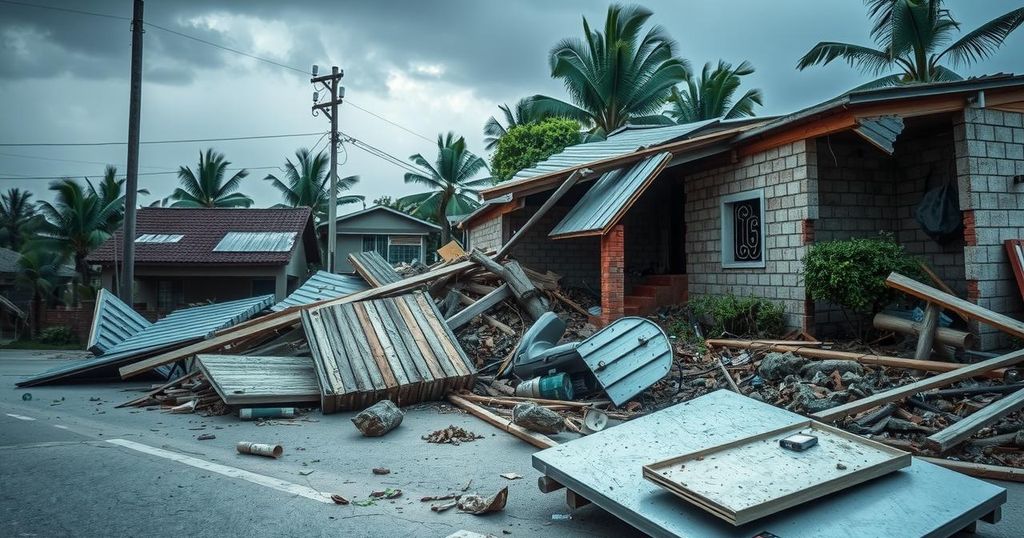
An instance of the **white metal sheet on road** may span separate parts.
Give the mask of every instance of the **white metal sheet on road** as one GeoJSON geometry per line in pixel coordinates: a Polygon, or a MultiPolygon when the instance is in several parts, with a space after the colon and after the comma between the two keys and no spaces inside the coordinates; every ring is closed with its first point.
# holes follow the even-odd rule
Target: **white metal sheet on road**
{"type": "Polygon", "coordinates": [[[19,420],[28,421],[35,421],[36,419],[31,417],[15,414],[9,413],[5,413],[7,417],[8,416],[19,420]]]}
{"type": "Polygon", "coordinates": [[[123,439],[111,439],[106,442],[133,450],[167,459],[226,476],[243,480],[293,495],[299,496],[327,504],[333,504],[329,494],[325,494],[309,487],[231,467],[211,462],[174,452],[123,439]]]}

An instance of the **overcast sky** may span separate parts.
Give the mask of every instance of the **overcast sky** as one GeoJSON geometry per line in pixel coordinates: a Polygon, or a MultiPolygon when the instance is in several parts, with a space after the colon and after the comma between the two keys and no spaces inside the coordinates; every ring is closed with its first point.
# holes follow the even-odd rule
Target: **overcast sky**
{"type": "MultiPolygon", "coordinates": [[[[607,2],[532,0],[399,1],[151,0],[146,5],[145,21],[301,69],[319,63],[322,74],[334,64],[344,68],[348,102],[400,124],[428,141],[351,106],[343,106],[340,117],[341,130],[404,160],[418,151],[433,160],[437,133],[452,130],[466,137],[471,150],[484,156],[482,127],[488,117],[498,113],[497,106],[537,92],[563,98],[562,84],[549,77],[547,53],[560,38],[580,36],[582,16],[601,26],[607,2]]],[[[127,137],[130,49],[131,0],[23,1],[115,16],[100,17],[0,3],[0,143],[125,141],[127,137]]],[[[819,40],[835,40],[869,44],[869,22],[861,1],[779,0],[643,1],[678,44],[679,53],[698,70],[705,61],[751,61],[757,69],[744,86],[762,88],[767,101],[760,114],[782,114],[825,100],[869,79],[842,63],[796,72],[795,61],[819,40]]],[[[150,27],[145,32],[142,141],[326,132],[329,120],[311,116],[312,89],[308,75],[260,62],[150,27]]],[[[200,150],[212,145],[236,166],[252,169],[242,189],[264,207],[280,201],[263,177],[301,147],[312,147],[321,137],[141,146],[140,184],[153,194],[140,198],[143,205],[169,194],[178,182],[173,172],[182,164],[194,165],[200,150]]],[[[33,176],[100,176],[106,162],[124,169],[126,146],[91,147],[0,147],[0,188],[25,187],[46,198],[48,179],[11,179],[33,176]]],[[[403,169],[346,144],[340,174],[362,177],[354,192],[371,199],[383,194],[399,196],[419,191],[403,182],[403,169]]],[[[1021,5],[1020,0],[949,0],[948,6],[967,29],[1021,5]]],[[[1024,31],[1018,31],[994,57],[960,73],[964,75],[1024,71],[1024,31]]]]}

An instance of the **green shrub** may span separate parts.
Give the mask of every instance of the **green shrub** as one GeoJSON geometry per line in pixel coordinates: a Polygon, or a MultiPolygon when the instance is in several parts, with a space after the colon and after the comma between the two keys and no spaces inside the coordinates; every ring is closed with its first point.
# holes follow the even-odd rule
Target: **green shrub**
{"type": "Polygon", "coordinates": [[[826,241],[812,245],[804,259],[804,279],[807,292],[812,299],[827,301],[842,307],[848,318],[851,312],[866,315],[873,315],[899,298],[901,294],[885,285],[885,279],[894,271],[918,280],[922,277],[919,263],[889,236],[884,235],[878,238],[826,241]]]}
{"type": "Polygon", "coordinates": [[[37,339],[40,343],[56,345],[65,345],[77,343],[77,338],[68,326],[52,326],[41,330],[37,339]]]}
{"type": "Polygon", "coordinates": [[[729,333],[737,336],[764,337],[780,336],[784,327],[784,307],[765,299],[752,297],[739,297],[730,294],[718,296],[703,296],[689,301],[689,307],[705,329],[705,337],[716,337],[724,333],[729,333]]]}
{"type": "Polygon", "coordinates": [[[574,120],[563,118],[549,118],[537,122],[518,125],[511,128],[499,141],[491,161],[491,172],[497,182],[509,180],[519,171],[532,166],[569,146],[580,142],[580,124],[574,120]]]}

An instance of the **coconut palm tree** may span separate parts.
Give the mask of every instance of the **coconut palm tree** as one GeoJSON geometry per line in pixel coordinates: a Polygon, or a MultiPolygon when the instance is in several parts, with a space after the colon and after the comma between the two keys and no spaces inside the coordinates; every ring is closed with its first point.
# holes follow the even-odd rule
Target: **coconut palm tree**
{"type": "Polygon", "coordinates": [[[485,161],[466,149],[465,139],[450,132],[445,135],[439,135],[437,140],[438,154],[432,164],[419,153],[410,157],[411,161],[426,173],[406,173],[404,177],[406,183],[414,183],[429,187],[431,191],[399,198],[398,203],[408,208],[412,215],[433,221],[441,227],[441,245],[450,242],[450,227],[447,217],[451,215],[459,215],[467,213],[478,207],[477,192],[480,188],[491,185],[491,178],[472,179],[479,171],[488,169],[485,161]]]}
{"type": "Polygon", "coordinates": [[[198,165],[195,171],[185,166],[180,167],[178,174],[180,186],[170,196],[174,201],[170,207],[184,207],[188,208],[241,207],[248,208],[254,203],[251,198],[241,193],[235,192],[239,189],[241,180],[248,175],[248,171],[242,168],[226,181],[224,180],[227,169],[231,163],[226,160],[224,155],[209,148],[205,153],[201,152],[198,165]]]}
{"type": "MultiPolygon", "coordinates": [[[[286,158],[283,181],[273,174],[268,174],[264,179],[270,181],[286,201],[273,207],[309,207],[313,209],[314,219],[317,223],[325,221],[329,213],[329,159],[323,151],[313,156],[307,148],[296,150],[296,164],[286,158]]],[[[359,180],[359,176],[349,176],[338,179],[338,191],[350,190],[359,180]]],[[[360,195],[337,196],[337,205],[361,202],[365,199],[360,195]]]]}
{"type": "Polygon", "coordinates": [[[20,250],[26,238],[37,221],[37,214],[35,206],[31,201],[32,193],[18,188],[12,188],[0,196],[0,246],[16,250],[20,250]]]}
{"type": "Polygon", "coordinates": [[[754,106],[763,104],[763,96],[760,89],[747,90],[739,99],[734,101],[734,97],[741,83],[740,77],[754,73],[754,67],[746,60],[734,68],[730,64],[720,60],[714,69],[709,61],[704,65],[700,78],[689,77],[686,82],[686,87],[682,91],[674,87],[668,102],[670,107],[665,113],[676,122],[681,124],[717,118],[731,119],[754,116],[754,106]]]}
{"type": "Polygon", "coordinates": [[[41,325],[41,312],[43,302],[51,296],[59,284],[62,268],[66,260],[66,254],[41,244],[27,243],[23,249],[17,263],[19,270],[16,280],[16,285],[29,291],[32,297],[32,329],[33,335],[38,335],[41,325]]]}
{"type": "Polygon", "coordinates": [[[653,12],[639,6],[614,5],[609,6],[603,32],[593,31],[587,19],[583,19],[584,37],[564,39],[551,50],[549,60],[552,77],[563,80],[572,104],[552,97],[538,95],[531,98],[534,113],[567,117],[578,121],[599,137],[629,123],[640,124],[670,124],[671,120],[659,113],[673,86],[686,78],[689,73],[688,62],[676,57],[676,45],[658,25],[643,33],[643,27],[653,12]]]}
{"type": "MultiPolygon", "coordinates": [[[[124,187],[126,179],[117,179],[117,168],[112,165],[107,165],[102,180],[97,183],[96,194],[101,200],[102,205],[111,204],[124,197],[124,187]]],[[[112,212],[106,228],[107,233],[112,233],[121,227],[124,217],[124,209],[123,202],[118,209],[112,212]]],[[[148,195],[150,192],[146,189],[138,189],[137,193],[148,195]]]]}
{"type": "Polygon", "coordinates": [[[960,30],[960,25],[943,5],[942,0],[865,0],[873,22],[871,36],[878,48],[838,42],[820,42],[799,60],[797,67],[800,71],[812,65],[825,65],[839,58],[863,72],[876,75],[895,69],[901,72],[883,76],[859,87],[858,89],[961,79],[961,75],[941,63],[947,61],[955,67],[965,67],[990,56],[1001,46],[1008,36],[1024,22],[1024,8],[1015,9],[982,25],[949,44],[960,30]]]}
{"type": "MultiPolygon", "coordinates": [[[[123,210],[124,200],[123,195],[111,200],[105,200],[87,178],[84,186],[68,177],[51,183],[50,189],[56,193],[53,202],[44,201],[39,203],[39,209],[44,218],[40,228],[40,245],[55,250],[67,253],[73,257],[75,270],[78,274],[79,284],[88,285],[90,281],[90,269],[85,260],[86,256],[112,235],[108,228],[112,213],[123,210]]],[[[73,286],[73,303],[78,304],[78,286],[73,286]]]]}
{"type": "Polygon", "coordinates": [[[504,116],[505,126],[492,115],[484,125],[485,143],[485,149],[489,151],[493,150],[501,139],[513,127],[545,119],[543,115],[534,114],[531,104],[533,98],[521,98],[512,109],[507,103],[498,106],[504,116]]]}

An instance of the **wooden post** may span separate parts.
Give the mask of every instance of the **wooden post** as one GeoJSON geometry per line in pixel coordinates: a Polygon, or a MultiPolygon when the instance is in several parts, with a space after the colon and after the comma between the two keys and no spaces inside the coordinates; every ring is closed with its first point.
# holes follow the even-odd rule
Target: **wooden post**
{"type": "Polygon", "coordinates": [[[470,255],[470,259],[502,278],[509,287],[518,302],[526,309],[528,314],[535,320],[551,309],[546,298],[532,283],[517,262],[513,260],[503,266],[476,249],[470,255]]]}
{"type": "Polygon", "coordinates": [[[537,221],[553,207],[555,203],[575,185],[580,180],[586,177],[593,172],[587,168],[582,168],[574,171],[562,184],[542,205],[527,221],[498,251],[493,258],[499,260],[510,252],[512,248],[537,221]]]}
{"type": "Polygon", "coordinates": [[[925,311],[924,318],[918,336],[918,340],[914,358],[920,360],[925,360],[929,358],[933,345],[936,330],[941,312],[940,306],[935,303],[929,302],[925,311]]]}

